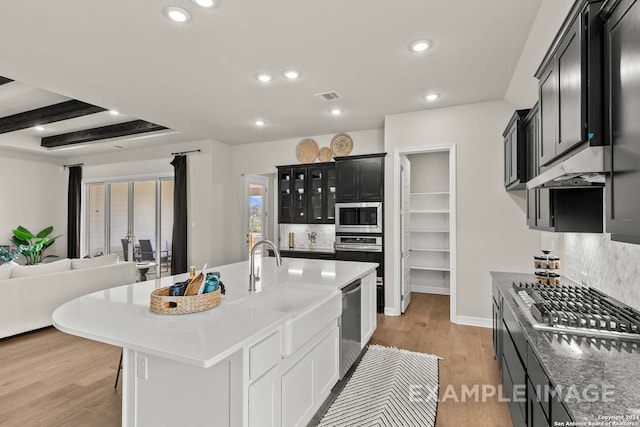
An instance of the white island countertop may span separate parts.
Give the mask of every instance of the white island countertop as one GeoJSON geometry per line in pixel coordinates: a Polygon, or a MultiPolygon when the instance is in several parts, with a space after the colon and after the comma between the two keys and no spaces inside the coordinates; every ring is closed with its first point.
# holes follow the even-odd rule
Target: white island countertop
{"type": "MultiPolygon", "coordinates": [[[[187,273],[114,288],[87,295],[62,305],[53,313],[53,322],[56,328],[67,333],[201,367],[210,367],[244,346],[249,341],[276,329],[287,320],[291,314],[254,307],[243,307],[235,304],[253,297],[248,290],[249,261],[206,269],[209,271],[219,271],[227,292],[218,307],[204,312],[185,315],[163,315],[154,313],[149,310],[150,295],[152,291],[186,279],[187,273]]],[[[330,298],[343,287],[373,271],[378,264],[321,260],[284,258],[282,266],[276,266],[274,257],[256,260],[256,267],[260,267],[260,280],[256,285],[258,292],[274,288],[303,286],[326,291],[326,298],[330,298]]]]}

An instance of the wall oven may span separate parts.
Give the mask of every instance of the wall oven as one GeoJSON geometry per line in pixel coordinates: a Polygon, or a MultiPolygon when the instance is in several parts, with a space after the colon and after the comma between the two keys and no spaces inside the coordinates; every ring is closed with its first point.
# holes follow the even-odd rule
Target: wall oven
{"type": "Polygon", "coordinates": [[[336,209],[335,224],[337,233],[376,233],[381,234],[383,231],[382,202],[357,202],[355,203],[336,203],[336,209]]]}

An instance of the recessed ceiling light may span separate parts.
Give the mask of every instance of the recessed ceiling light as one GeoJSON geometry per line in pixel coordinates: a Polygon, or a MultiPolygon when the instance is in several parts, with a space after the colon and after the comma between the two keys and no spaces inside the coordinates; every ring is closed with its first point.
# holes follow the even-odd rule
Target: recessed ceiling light
{"type": "Polygon", "coordinates": [[[422,52],[430,48],[432,43],[426,40],[418,40],[410,44],[410,50],[413,52],[422,52]]]}
{"type": "Polygon", "coordinates": [[[332,108],[330,111],[331,114],[335,116],[338,116],[342,114],[343,112],[343,110],[339,108],[332,108]]]}
{"type": "Polygon", "coordinates": [[[283,75],[288,79],[296,79],[300,77],[301,75],[302,74],[298,71],[293,69],[288,69],[283,72],[283,75]]]}
{"type": "Polygon", "coordinates": [[[189,21],[191,17],[189,13],[185,10],[181,8],[173,6],[165,8],[165,12],[168,17],[175,22],[182,23],[189,21]]]}
{"type": "Polygon", "coordinates": [[[120,114],[119,111],[115,110],[111,109],[113,110],[109,110],[109,113],[112,115],[116,116],[120,114]]]}
{"type": "Polygon", "coordinates": [[[261,73],[256,76],[256,78],[261,82],[266,83],[271,82],[274,78],[271,74],[265,73],[261,73]]]}
{"type": "Polygon", "coordinates": [[[202,7],[209,8],[216,6],[217,6],[217,1],[215,0],[192,0],[194,4],[195,4],[202,7]]]}
{"type": "Polygon", "coordinates": [[[424,99],[428,101],[432,102],[438,99],[440,94],[432,93],[424,96],[424,99]]]}
{"type": "Polygon", "coordinates": [[[265,121],[260,119],[257,119],[253,122],[255,126],[261,127],[265,126],[266,122],[265,121]]]}
{"type": "Polygon", "coordinates": [[[36,125],[34,128],[35,130],[40,131],[44,131],[45,129],[45,127],[40,125],[36,125]]]}

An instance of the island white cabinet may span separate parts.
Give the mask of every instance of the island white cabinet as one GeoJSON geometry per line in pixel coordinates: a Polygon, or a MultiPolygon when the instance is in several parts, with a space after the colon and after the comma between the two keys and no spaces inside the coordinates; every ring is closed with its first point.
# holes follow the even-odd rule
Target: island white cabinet
{"type": "Polygon", "coordinates": [[[376,276],[375,271],[365,276],[361,281],[361,348],[364,348],[373,334],[376,328],[376,324],[377,320],[376,315],[376,276]]]}
{"type": "Polygon", "coordinates": [[[281,410],[281,397],[280,390],[281,380],[279,367],[276,365],[268,371],[261,377],[249,385],[248,390],[248,408],[249,414],[248,418],[250,427],[279,427],[281,424],[280,418],[281,410]]]}
{"type": "Polygon", "coordinates": [[[284,372],[281,379],[282,405],[282,426],[285,427],[306,425],[328,396],[334,384],[338,381],[339,373],[339,331],[336,323],[330,329],[325,329],[324,336],[319,342],[314,342],[310,350],[307,346],[299,352],[306,354],[292,358],[292,362],[283,361],[284,372]]]}

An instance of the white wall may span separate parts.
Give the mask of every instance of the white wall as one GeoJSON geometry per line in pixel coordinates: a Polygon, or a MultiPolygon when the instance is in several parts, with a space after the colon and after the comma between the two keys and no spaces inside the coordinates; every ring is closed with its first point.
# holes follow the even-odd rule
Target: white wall
{"type": "Polygon", "coordinates": [[[449,192],[449,152],[433,152],[431,153],[413,154],[407,156],[410,162],[410,175],[411,192],[449,192]]]}
{"type": "MultiPolygon", "coordinates": [[[[391,207],[400,202],[396,192],[392,191],[395,173],[392,153],[398,148],[457,145],[457,315],[487,319],[491,318],[491,280],[488,271],[531,271],[531,256],[539,251],[539,232],[529,230],[526,225],[523,193],[506,192],[503,185],[503,146],[502,133],[514,110],[512,106],[502,100],[462,106],[387,116],[385,120],[385,151],[389,153],[385,164],[386,212],[391,213],[391,207]]],[[[395,239],[400,225],[398,216],[387,214],[385,220],[385,240],[389,249],[385,253],[385,265],[393,268],[387,268],[385,274],[385,298],[387,311],[399,313],[399,269],[395,264],[395,254],[399,249],[390,245],[395,239]]]]}
{"type": "Polygon", "coordinates": [[[11,230],[21,225],[35,233],[50,225],[54,226],[54,235],[63,235],[45,253],[45,255],[57,255],[61,257],[66,257],[67,240],[66,232],[68,171],[48,161],[44,161],[40,156],[33,156],[2,150],[0,154],[0,244],[10,244],[11,230]]]}
{"type": "MultiPolygon", "coordinates": [[[[302,138],[289,139],[238,145],[232,145],[233,170],[231,174],[233,198],[231,200],[231,226],[228,230],[230,239],[224,241],[228,244],[229,257],[228,262],[237,262],[247,258],[245,242],[244,219],[244,174],[273,174],[277,171],[275,166],[294,164],[298,164],[295,154],[295,150],[298,143],[302,138]]],[[[354,142],[353,150],[350,155],[377,153],[382,152],[384,147],[384,133],[382,129],[348,132],[354,142]]],[[[318,144],[320,148],[329,146],[331,139],[335,134],[311,136],[318,144]]],[[[277,191],[276,187],[272,188],[272,192],[277,191]]]]}
{"type": "Polygon", "coordinates": [[[199,267],[206,263],[212,266],[226,263],[225,243],[230,237],[227,225],[229,221],[229,209],[225,207],[227,201],[231,199],[230,177],[231,171],[231,146],[215,141],[198,141],[198,142],[167,145],[147,149],[120,151],[108,154],[73,158],[67,161],[84,163],[83,178],[89,180],[150,174],[165,174],[173,177],[173,168],[170,164],[172,152],[200,149],[202,153],[188,154],[188,262],[199,267]]]}
{"type": "Polygon", "coordinates": [[[555,36],[572,6],[575,0],[543,0],[541,4],[517,65],[504,99],[518,109],[530,108],[538,101],[538,82],[534,74],[552,43],[555,36]]]}

